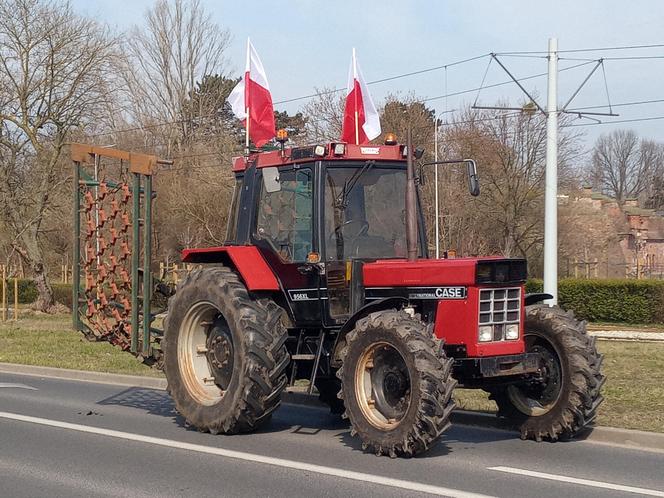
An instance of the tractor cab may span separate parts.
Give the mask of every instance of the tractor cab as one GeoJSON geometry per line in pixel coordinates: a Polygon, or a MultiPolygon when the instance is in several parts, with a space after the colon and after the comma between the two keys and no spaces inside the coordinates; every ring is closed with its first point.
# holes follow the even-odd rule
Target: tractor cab
{"type": "MultiPolygon", "coordinates": [[[[234,165],[237,181],[229,222],[229,237],[228,246],[255,246],[279,280],[287,306],[297,326],[339,326],[351,315],[350,286],[353,262],[407,258],[406,225],[406,204],[407,168],[404,145],[358,146],[341,143],[332,143],[324,146],[303,147],[260,153],[253,156],[236,158],[234,165]]],[[[418,252],[421,257],[427,257],[425,231],[418,202],[418,252]]],[[[189,261],[197,258],[192,254],[188,254],[189,261]]]]}

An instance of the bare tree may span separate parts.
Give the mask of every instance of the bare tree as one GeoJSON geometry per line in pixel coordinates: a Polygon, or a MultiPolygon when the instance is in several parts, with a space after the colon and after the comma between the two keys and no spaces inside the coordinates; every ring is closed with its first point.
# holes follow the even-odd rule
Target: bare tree
{"type": "Polygon", "coordinates": [[[76,15],[69,4],[40,0],[1,0],[0,5],[0,205],[11,240],[11,246],[21,257],[32,272],[39,292],[38,307],[46,311],[55,303],[44,262],[43,239],[45,219],[54,213],[54,199],[66,180],[61,155],[69,135],[75,128],[83,128],[94,121],[109,96],[107,81],[103,76],[114,61],[116,43],[97,22],[76,15]]]}
{"type": "Polygon", "coordinates": [[[312,98],[303,106],[302,111],[303,115],[308,117],[305,128],[306,141],[310,143],[317,143],[328,142],[339,140],[341,134],[345,101],[343,94],[331,88],[324,87],[315,89],[316,97],[312,98]]]}
{"type": "MultiPolygon", "coordinates": [[[[192,139],[197,118],[213,109],[221,108],[223,101],[211,102],[206,99],[191,99],[199,84],[211,75],[226,76],[223,70],[225,53],[230,42],[230,33],[214,22],[202,6],[200,0],[159,0],[146,12],[145,27],[137,26],[131,31],[127,44],[130,62],[126,70],[134,119],[162,139],[168,145],[167,152],[174,146],[179,152],[192,139]],[[172,122],[172,126],[153,126],[164,121],[172,122]]],[[[225,92],[205,92],[206,97],[224,97],[225,92]]]]}
{"type": "MultiPolygon", "coordinates": [[[[450,154],[460,157],[472,157],[477,160],[483,189],[482,194],[475,202],[458,203],[458,196],[454,194],[450,203],[445,193],[443,201],[450,212],[455,213],[462,224],[452,227],[457,232],[447,235],[462,241],[468,231],[481,232],[483,240],[476,253],[483,249],[511,256],[517,255],[537,259],[543,238],[543,181],[545,165],[546,127],[544,115],[528,113],[508,114],[493,111],[478,111],[468,110],[459,116],[458,122],[444,128],[444,139],[450,154]]],[[[578,136],[562,126],[558,145],[561,182],[570,171],[569,161],[578,151],[578,136]]]]}
{"type": "Polygon", "coordinates": [[[632,130],[616,130],[608,134],[604,134],[599,137],[593,149],[591,175],[596,183],[593,187],[600,188],[607,194],[615,198],[619,203],[623,203],[625,199],[638,197],[652,185],[654,176],[657,172],[661,172],[663,159],[661,146],[651,141],[640,140],[632,130]]]}

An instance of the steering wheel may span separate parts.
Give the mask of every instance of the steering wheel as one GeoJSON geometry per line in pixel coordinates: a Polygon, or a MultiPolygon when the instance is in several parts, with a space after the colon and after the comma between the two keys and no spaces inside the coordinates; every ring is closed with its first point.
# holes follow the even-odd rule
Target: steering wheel
{"type": "Polygon", "coordinates": [[[332,242],[337,233],[343,231],[343,229],[352,223],[361,223],[362,225],[358,232],[354,237],[363,236],[367,234],[369,227],[369,223],[365,220],[359,220],[351,219],[344,222],[333,231],[329,235],[328,239],[330,243],[332,242]]]}

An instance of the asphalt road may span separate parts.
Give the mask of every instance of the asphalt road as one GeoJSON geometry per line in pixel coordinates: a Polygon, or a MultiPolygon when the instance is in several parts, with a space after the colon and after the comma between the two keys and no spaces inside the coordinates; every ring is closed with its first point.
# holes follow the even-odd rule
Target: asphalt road
{"type": "Polygon", "coordinates": [[[163,391],[0,373],[0,497],[182,496],[261,496],[316,497],[381,496],[465,496],[482,495],[506,497],[568,497],[664,496],[664,453],[646,452],[589,442],[547,443],[523,442],[511,432],[454,425],[436,447],[420,458],[393,460],[364,453],[344,422],[320,409],[284,404],[266,428],[254,434],[234,436],[213,436],[183,427],[167,394],[163,391]]]}

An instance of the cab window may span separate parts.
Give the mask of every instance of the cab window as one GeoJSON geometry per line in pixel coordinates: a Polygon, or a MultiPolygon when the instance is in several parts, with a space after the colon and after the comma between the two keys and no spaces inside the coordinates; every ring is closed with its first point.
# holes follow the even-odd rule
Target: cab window
{"type": "Polygon", "coordinates": [[[269,242],[281,259],[288,262],[304,262],[312,250],[313,228],[313,193],[312,172],[309,168],[303,169],[279,171],[280,190],[275,192],[267,192],[262,183],[258,212],[256,235],[269,242]]]}

